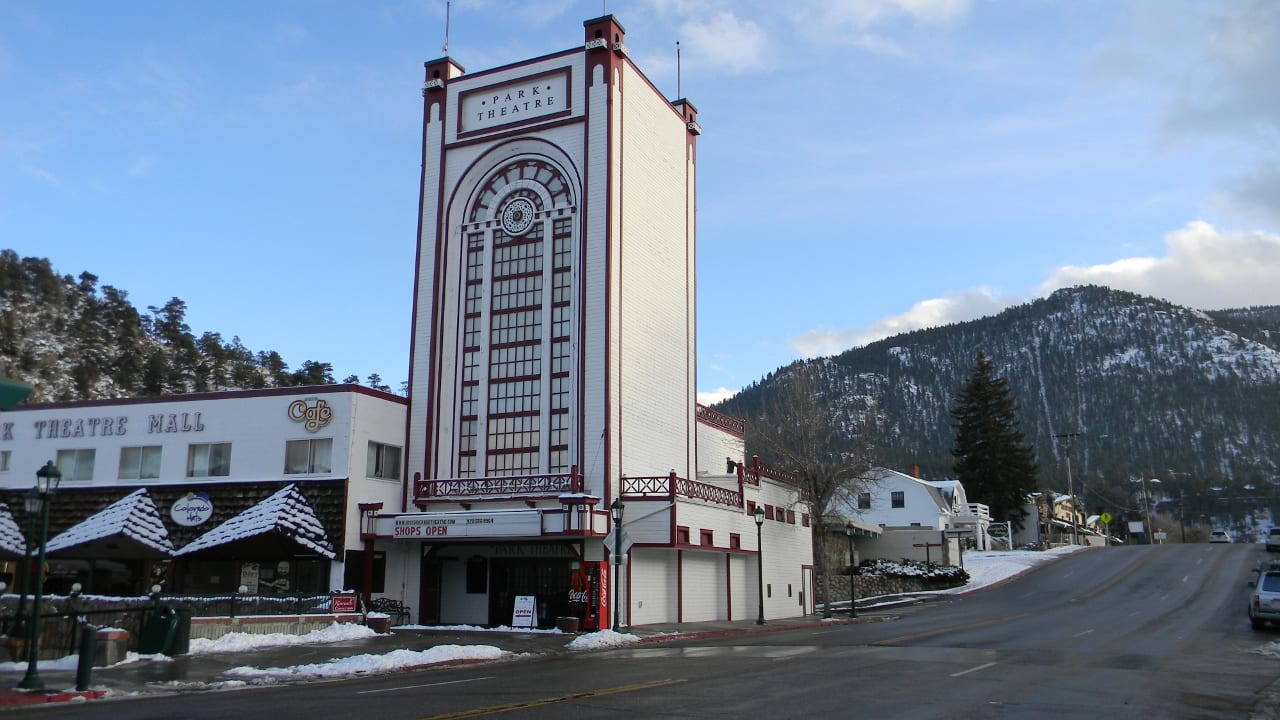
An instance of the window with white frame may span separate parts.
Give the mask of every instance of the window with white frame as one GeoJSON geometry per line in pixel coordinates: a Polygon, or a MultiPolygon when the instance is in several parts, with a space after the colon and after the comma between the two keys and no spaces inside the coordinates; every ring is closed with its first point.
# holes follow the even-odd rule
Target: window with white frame
{"type": "Polygon", "coordinates": [[[894,508],[905,508],[905,491],[893,491],[891,494],[891,506],[894,508]]]}
{"type": "Polygon", "coordinates": [[[7,450],[0,450],[0,472],[9,472],[10,466],[11,451],[7,450]]]}
{"type": "Polygon", "coordinates": [[[368,447],[366,477],[393,480],[399,480],[401,476],[400,464],[401,460],[402,448],[373,441],[370,441],[368,447]]]}
{"type": "Polygon", "coordinates": [[[286,441],[285,475],[305,474],[326,474],[332,472],[332,450],[333,442],[332,438],[317,438],[311,439],[286,441]]]}
{"type": "Polygon", "coordinates": [[[229,476],[232,448],[231,443],[199,443],[189,445],[187,468],[187,477],[224,477],[229,476]]]}
{"type": "Polygon", "coordinates": [[[95,449],[77,449],[73,450],[58,450],[56,464],[61,473],[63,481],[92,481],[95,456],[95,449]]]}
{"type": "Polygon", "coordinates": [[[871,492],[862,492],[859,493],[857,502],[859,510],[866,510],[871,509],[871,492]]]}
{"type": "Polygon", "coordinates": [[[122,447],[120,454],[118,478],[124,480],[154,479],[159,478],[161,455],[161,446],[122,447]]]}

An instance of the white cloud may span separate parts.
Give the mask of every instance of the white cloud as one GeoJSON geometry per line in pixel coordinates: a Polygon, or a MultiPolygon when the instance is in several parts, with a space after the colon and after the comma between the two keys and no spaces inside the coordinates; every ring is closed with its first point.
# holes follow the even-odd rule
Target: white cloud
{"type": "MultiPolygon", "coordinates": [[[[1204,221],[1195,221],[1165,235],[1166,253],[1163,257],[1131,257],[1093,266],[1066,266],[1055,269],[1036,291],[1042,297],[1062,288],[1093,284],[1160,298],[1195,309],[1218,309],[1256,305],[1280,305],[1280,284],[1274,281],[1280,274],[1280,235],[1263,231],[1222,232],[1204,221]]],[[[817,329],[790,340],[791,347],[804,357],[829,356],[888,337],[920,329],[962,322],[992,315],[1026,299],[1015,296],[994,294],[989,288],[981,287],[918,302],[908,311],[879,321],[868,327],[835,330],[817,329]]]]}
{"type": "Polygon", "coordinates": [[[863,28],[904,18],[919,22],[934,23],[949,22],[968,13],[970,6],[970,0],[835,0],[826,7],[825,14],[830,20],[863,28]]]}
{"type": "Polygon", "coordinates": [[[1280,86],[1275,77],[1280,64],[1280,4],[1272,0],[1242,0],[1230,3],[1187,4],[1170,14],[1164,1],[1137,4],[1138,32],[1128,47],[1101,48],[1091,62],[1091,75],[1128,80],[1137,92],[1168,88],[1163,99],[1162,138],[1197,148],[1206,147],[1227,162],[1228,174],[1218,180],[1218,191],[1207,205],[1246,222],[1280,227],[1280,209],[1276,202],[1280,174],[1275,169],[1280,163],[1280,86]]]}
{"type": "Polygon", "coordinates": [[[1039,288],[1045,295],[1059,288],[1085,284],[1097,284],[1163,298],[1175,303],[1199,309],[1216,309],[1254,305],[1280,304],[1280,284],[1274,281],[1280,274],[1280,235],[1262,231],[1222,232],[1206,222],[1195,221],[1165,236],[1167,254],[1162,258],[1142,257],[1122,259],[1108,264],[1085,267],[1063,267],[1054,272],[1039,288]]]}
{"type": "Polygon", "coordinates": [[[27,167],[26,172],[34,177],[52,184],[59,184],[59,179],[53,172],[41,167],[27,167]]]}
{"type": "Polygon", "coordinates": [[[705,62],[708,69],[719,68],[727,71],[731,74],[738,74],[762,65],[766,40],[764,31],[755,23],[749,20],[742,20],[729,11],[720,11],[706,20],[692,19],[685,22],[681,28],[682,50],[689,52],[693,59],[705,62]]]}
{"type": "Polygon", "coordinates": [[[916,304],[905,313],[884,319],[869,327],[840,330],[816,330],[790,340],[791,346],[805,357],[814,357],[834,354],[878,340],[914,330],[951,324],[997,313],[1020,299],[1012,297],[995,295],[988,287],[968,289],[945,297],[925,300],[916,304]]]}
{"type": "Polygon", "coordinates": [[[699,404],[710,406],[727,399],[735,395],[740,391],[727,389],[724,386],[712,391],[698,391],[696,395],[697,401],[699,404]]]}

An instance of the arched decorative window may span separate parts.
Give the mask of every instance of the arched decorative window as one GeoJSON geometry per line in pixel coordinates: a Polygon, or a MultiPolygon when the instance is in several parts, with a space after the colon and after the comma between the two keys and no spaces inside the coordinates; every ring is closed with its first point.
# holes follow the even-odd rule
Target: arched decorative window
{"type": "Polygon", "coordinates": [[[461,389],[457,411],[459,449],[456,472],[459,477],[513,476],[568,472],[571,463],[569,417],[574,385],[571,349],[576,343],[575,305],[572,290],[576,269],[577,208],[571,185],[558,167],[541,158],[521,157],[497,167],[479,186],[466,212],[462,235],[465,243],[462,268],[464,293],[460,334],[461,389]]]}

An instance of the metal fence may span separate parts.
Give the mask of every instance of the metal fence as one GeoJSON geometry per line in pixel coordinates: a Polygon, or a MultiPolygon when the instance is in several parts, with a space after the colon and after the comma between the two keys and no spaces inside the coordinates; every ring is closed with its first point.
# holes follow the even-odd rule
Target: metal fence
{"type": "MultiPolygon", "coordinates": [[[[127,630],[134,639],[141,637],[142,630],[151,614],[163,606],[190,610],[193,617],[236,617],[330,613],[331,595],[266,596],[231,594],[201,596],[184,594],[178,595],[158,595],[126,597],[86,595],[48,596],[43,599],[41,609],[40,643],[42,657],[58,657],[78,653],[78,631],[81,623],[86,622],[99,627],[127,630]]],[[[0,637],[26,638],[32,603],[30,595],[24,601],[16,594],[0,595],[0,637]]],[[[18,645],[10,643],[11,652],[17,652],[18,645]]],[[[0,656],[0,660],[17,659],[0,656]]]]}

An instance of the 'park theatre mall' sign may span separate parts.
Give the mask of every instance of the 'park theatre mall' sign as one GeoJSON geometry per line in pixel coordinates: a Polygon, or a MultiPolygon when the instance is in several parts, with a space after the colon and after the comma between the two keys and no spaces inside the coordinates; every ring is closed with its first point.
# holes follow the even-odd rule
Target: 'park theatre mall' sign
{"type": "Polygon", "coordinates": [[[528,77],[513,82],[494,85],[462,93],[460,98],[459,135],[491,130],[506,125],[527,122],[565,114],[570,111],[569,68],[565,68],[542,74],[528,77]]]}
{"type": "Polygon", "coordinates": [[[399,516],[394,519],[393,535],[396,539],[415,540],[454,538],[539,536],[541,532],[541,514],[535,510],[519,510],[519,511],[485,513],[476,512],[450,513],[435,513],[399,516]]]}

